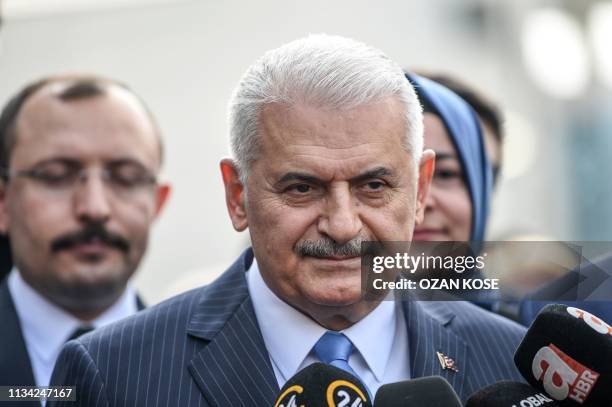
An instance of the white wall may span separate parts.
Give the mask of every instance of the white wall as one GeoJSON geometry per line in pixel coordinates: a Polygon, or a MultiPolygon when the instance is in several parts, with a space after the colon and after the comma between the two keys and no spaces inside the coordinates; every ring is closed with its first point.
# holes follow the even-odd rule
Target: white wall
{"type": "MultiPolygon", "coordinates": [[[[554,109],[542,114],[542,98],[525,81],[517,54],[512,31],[501,26],[467,27],[462,23],[463,4],[473,3],[444,0],[416,1],[397,0],[373,2],[364,0],[254,1],[171,1],[136,7],[91,9],[77,11],[9,16],[1,33],[2,49],[0,53],[0,104],[26,82],[45,74],[69,71],[91,71],[120,79],[131,85],[150,105],[164,132],[167,150],[165,176],[174,183],[174,192],[168,207],[153,232],[150,250],[135,282],[150,303],[166,296],[179,279],[189,279],[190,284],[211,278],[206,273],[217,274],[232,261],[247,241],[247,236],[234,233],[226,213],[218,162],[227,152],[226,104],[232,89],[248,66],[266,50],[312,32],[324,32],[349,36],[379,47],[403,65],[454,72],[470,78],[499,99],[506,106],[535,120],[541,143],[550,143],[550,121],[561,127],[554,109]],[[187,271],[195,269],[205,270],[194,274],[187,271]]],[[[522,223],[545,233],[560,235],[568,234],[567,222],[558,222],[566,213],[563,188],[547,181],[561,172],[553,159],[541,156],[540,169],[514,181],[501,191],[495,223],[500,230],[522,223]],[[515,199],[528,194],[533,200],[515,199]]],[[[500,9],[495,18],[503,17],[504,11],[500,9]]],[[[503,6],[513,12],[510,1],[503,6]]]]}

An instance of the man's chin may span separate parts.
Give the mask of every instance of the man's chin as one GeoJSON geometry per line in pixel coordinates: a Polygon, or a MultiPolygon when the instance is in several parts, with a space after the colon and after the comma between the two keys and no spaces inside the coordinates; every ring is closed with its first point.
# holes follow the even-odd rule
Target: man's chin
{"type": "Polygon", "coordinates": [[[126,270],[130,269],[129,262],[127,258],[121,253],[117,251],[111,251],[100,256],[81,256],[69,251],[60,254],[55,260],[53,266],[59,278],[69,284],[71,283],[96,284],[100,281],[119,278],[119,276],[126,274],[126,270]]]}
{"type": "Polygon", "coordinates": [[[49,278],[45,280],[49,291],[58,297],[62,298],[62,303],[72,302],[86,306],[88,302],[93,303],[104,303],[116,299],[123,291],[133,272],[127,263],[118,256],[109,256],[96,262],[81,261],[66,255],[63,261],[55,264],[53,270],[49,270],[49,278]]]}
{"type": "Polygon", "coordinates": [[[98,279],[94,281],[90,279],[83,281],[75,278],[58,280],[57,278],[47,279],[44,281],[39,281],[36,288],[43,296],[56,305],[76,315],[81,314],[86,314],[90,312],[100,313],[115,303],[125,290],[126,282],[123,278],[119,279],[114,276],[112,278],[98,279]]]}
{"type": "Polygon", "coordinates": [[[355,305],[363,300],[363,296],[361,290],[353,287],[347,288],[346,287],[334,289],[327,287],[327,288],[317,291],[312,292],[308,297],[309,301],[319,306],[339,308],[355,305]]]}

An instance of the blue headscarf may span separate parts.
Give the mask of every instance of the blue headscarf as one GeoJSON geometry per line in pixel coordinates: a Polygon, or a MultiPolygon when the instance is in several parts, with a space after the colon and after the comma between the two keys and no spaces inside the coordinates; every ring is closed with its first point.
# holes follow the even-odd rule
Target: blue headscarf
{"type": "Polygon", "coordinates": [[[414,87],[421,102],[425,106],[440,118],[444,124],[456,150],[463,169],[464,177],[472,202],[472,220],[470,240],[478,243],[484,239],[485,229],[490,203],[492,188],[492,169],[487,158],[480,124],[476,114],[466,102],[447,88],[431,80],[412,74],[405,75],[414,87]]]}

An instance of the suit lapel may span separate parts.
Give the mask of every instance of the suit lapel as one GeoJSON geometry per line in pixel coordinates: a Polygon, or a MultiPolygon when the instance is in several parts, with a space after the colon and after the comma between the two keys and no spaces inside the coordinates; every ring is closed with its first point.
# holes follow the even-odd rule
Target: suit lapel
{"type": "Polygon", "coordinates": [[[428,302],[411,300],[402,302],[408,331],[411,363],[411,374],[413,378],[437,375],[441,376],[448,380],[455,390],[460,394],[462,393],[468,367],[469,353],[468,345],[448,327],[454,316],[445,302],[428,302]],[[457,371],[444,367],[438,353],[451,359],[454,363],[457,371]]]}
{"type": "MultiPolygon", "coordinates": [[[[8,277],[0,285],[0,323],[2,326],[2,331],[0,335],[0,384],[5,385],[34,386],[35,382],[32,369],[31,364],[16,311],[8,287],[8,277]]],[[[27,402],[22,404],[23,407],[34,406],[40,406],[39,402],[27,402]]]]}
{"type": "Polygon", "coordinates": [[[253,255],[252,250],[247,250],[235,264],[220,278],[208,287],[204,296],[188,325],[188,334],[210,342],[191,360],[189,371],[211,406],[237,406],[272,405],[279,390],[268,353],[256,319],[255,314],[248,290],[245,273],[252,261],[253,255]]]}

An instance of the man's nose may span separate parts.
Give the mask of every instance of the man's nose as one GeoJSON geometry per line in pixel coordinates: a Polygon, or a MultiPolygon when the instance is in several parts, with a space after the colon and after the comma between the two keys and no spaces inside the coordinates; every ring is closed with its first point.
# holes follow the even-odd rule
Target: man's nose
{"type": "Polygon", "coordinates": [[[109,192],[100,174],[94,174],[90,173],[82,175],[76,186],[74,198],[75,211],[78,219],[91,222],[106,222],[110,217],[111,209],[109,192]]]}
{"type": "Polygon", "coordinates": [[[329,192],[326,201],[324,211],[319,220],[318,226],[319,232],[329,237],[340,244],[344,244],[359,235],[363,226],[358,209],[348,185],[341,185],[343,186],[332,187],[329,192]]]}

